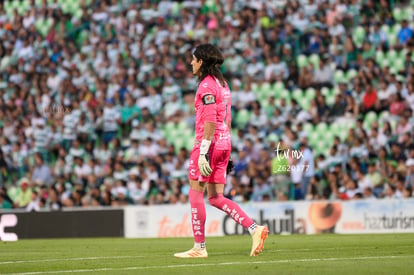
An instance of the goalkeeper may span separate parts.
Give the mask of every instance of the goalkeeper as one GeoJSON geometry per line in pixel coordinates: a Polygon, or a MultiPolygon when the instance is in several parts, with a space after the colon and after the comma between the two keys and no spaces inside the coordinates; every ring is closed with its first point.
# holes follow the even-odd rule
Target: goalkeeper
{"type": "Polygon", "coordinates": [[[231,147],[230,131],[231,119],[231,96],[229,88],[220,71],[220,67],[223,63],[224,59],[220,51],[214,46],[210,44],[202,44],[195,49],[191,63],[193,75],[198,76],[199,83],[195,98],[195,143],[190,157],[189,172],[190,187],[189,198],[191,209],[191,220],[195,243],[193,248],[185,252],[173,254],[179,258],[204,258],[208,256],[205,244],[205,227],[206,213],[204,201],[204,192],[207,187],[209,204],[225,212],[236,222],[248,230],[253,240],[250,256],[257,256],[263,249],[265,240],[268,234],[268,229],[263,226],[259,226],[234,202],[223,196],[224,186],[226,182],[226,175],[232,167],[232,163],[230,159],[231,147]]]}

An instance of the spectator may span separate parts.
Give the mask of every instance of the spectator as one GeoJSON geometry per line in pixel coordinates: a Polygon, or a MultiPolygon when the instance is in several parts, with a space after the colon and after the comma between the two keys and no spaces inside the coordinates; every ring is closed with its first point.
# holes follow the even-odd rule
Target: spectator
{"type": "Polygon", "coordinates": [[[328,59],[326,55],[323,55],[321,59],[319,65],[319,69],[316,70],[314,75],[313,82],[314,84],[317,88],[326,86],[327,87],[332,88],[333,82],[333,72],[330,66],[329,65],[328,59]]]}
{"type": "Polygon", "coordinates": [[[35,166],[33,170],[31,180],[34,182],[42,182],[40,183],[45,184],[49,185],[52,184],[53,179],[52,178],[50,168],[45,164],[41,153],[38,153],[34,155],[35,166]]]}
{"type": "Polygon", "coordinates": [[[269,61],[267,66],[265,68],[265,80],[270,81],[287,79],[289,77],[289,73],[287,65],[284,61],[281,61],[279,56],[278,55],[274,55],[269,61]]]}
{"type": "Polygon", "coordinates": [[[26,211],[29,212],[36,212],[40,211],[41,207],[41,204],[39,196],[37,192],[33,190],[32,189],[31,196],[31,200],[27,206],[26,207],[26,211]]]}
{"type": "Polygon", "coordinates": [[[398,39],[400,44],[404,44],[413,37],[413,30],[409,27],[408,22],[408,21],[404,19],[401,23],[401,28],[398,33],[398,39]]]}
{"type": "Polygon", "coordinates": [[[378,97],[377,98],[377,93],[373,88],[371,84],[372,83],[367,82],[366,85],[365,93],[364,94],[362,103],[361,110],[363,113],[366,113],[370,111],[373,111],[378,97]]]}
{"type": "Polygon", "coordinates": [[[17,192],[15,203],[17,208],[24,208],[29,204],[32,199],[32,191],[29,187],[29,180],[26,178],[22,178],[20,181],[19,185],[20,187],[18,191],[17,192]]]}
{"type": "Polygon", "coordinates": [[[118,123],[120,123],[120,121],[121,117],[119,112],[114,108],[114,99],[111,98],[106,100],[106,105],[103,112],[103,134],[104,132],[103,140],[105,143],[109,143],[116,136],[118,129],[118,123]]]}

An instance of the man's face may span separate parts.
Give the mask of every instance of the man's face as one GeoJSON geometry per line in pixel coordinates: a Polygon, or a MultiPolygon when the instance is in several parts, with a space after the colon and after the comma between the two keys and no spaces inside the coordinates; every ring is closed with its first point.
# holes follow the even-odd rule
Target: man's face
{"type": "Polygon", "coordinates": [[[193,75],[198,75],[200,70],[200,68],[202,64],[202,60],[197,60],[197,59],[193,54],[191,63],[193,75]]]}

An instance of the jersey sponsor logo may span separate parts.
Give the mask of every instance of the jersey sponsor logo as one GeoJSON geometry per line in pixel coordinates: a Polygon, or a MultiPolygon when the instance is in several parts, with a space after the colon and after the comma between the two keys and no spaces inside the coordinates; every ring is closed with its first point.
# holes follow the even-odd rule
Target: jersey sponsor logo
{"type": "Polygon", "coordinates": [[[209,94],[208,94],[204,96],[203,95],[202,101],[204,105],[213,104],[215,104],[216,103],[215,98],[213,95],[209,94]]]}
{"type": "Polygon", "coordinates": [[[207,88],[208,87],[208,83],[206,82],[205,81],[202,85],[202,87],[207,88]]]}
{"type": "Polygon", "coordinates": [[[230,135],[228,134],[220,133],[219,136],[219,140],[226,140],[230,138],[230,135]]]}

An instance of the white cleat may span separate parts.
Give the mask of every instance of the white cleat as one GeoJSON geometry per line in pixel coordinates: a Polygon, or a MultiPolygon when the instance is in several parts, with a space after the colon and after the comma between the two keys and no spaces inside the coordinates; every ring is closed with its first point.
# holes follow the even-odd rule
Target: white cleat
{"type": "Polygon", "coordinates": [[[256,256],[260,254],[263,250],[264,246],[264,243],[268,236],[268,228],[264,226],[257,226],[256,231],[252,236],[253,241],[252,248],[250,255],[251,256],[256,256]]]}
{"type": "Polygon", "coordinates": [[[207,258],[208,256],[208,254],[206,248],[201,249],[193,247],[193,248],[187,251],[179,253],[175,253],[174,256],[174,257],[179,258],[207,258]]]}

